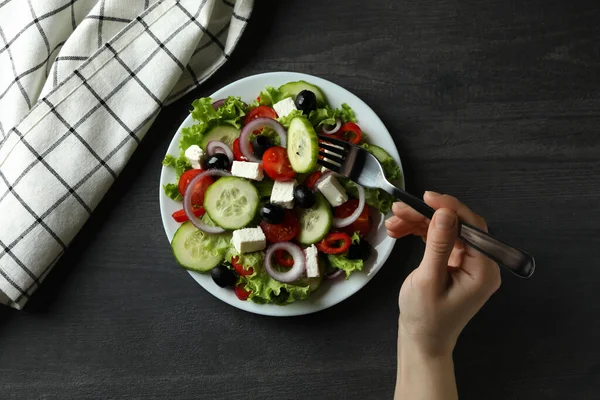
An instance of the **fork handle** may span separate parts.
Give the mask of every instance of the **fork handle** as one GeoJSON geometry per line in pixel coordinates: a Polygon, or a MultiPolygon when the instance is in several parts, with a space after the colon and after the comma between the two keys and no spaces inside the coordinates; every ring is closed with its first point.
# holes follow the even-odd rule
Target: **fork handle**
{"type": "MultiPolygon", "coordinates": [[[[459,237],[469,245],[516,275],[523,278],[529,278],[533,273],[535,269],[535,261],[533,257],[526,252],[503,241],[469,224],[461,222],[459,228],[459,237]]],[[[430,219],[434,216],[435,210],[427,205],[425,202],[407,192],[389,184],[388,192],[426,217],[430,219]]]]}

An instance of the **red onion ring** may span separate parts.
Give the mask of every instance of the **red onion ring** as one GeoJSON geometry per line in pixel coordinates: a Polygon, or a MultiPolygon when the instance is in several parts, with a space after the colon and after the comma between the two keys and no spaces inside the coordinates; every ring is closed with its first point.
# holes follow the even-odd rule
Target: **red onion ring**
{"type": "MultiPolygon", "coordinates": [[[[364,188],[362,186],[355,183],[357,187],[359,203],[357,207],[350,216],[343,218],[333,218],[333,226],[336,228],[340,228],[345,227],[351,224],[358,219],[364,208],[366,203],[366,196],[364,188]]],[[[326,171],[315,183],[314,188],[318,190],[318,185],[326,178],[330,175],[335,174],[331,171],[326,171]]]]}
{"type": "Polygon", "coordinates": [[[336,279],[344,273],[345,271],[340,269],[334,272],[328,274],[324,276],[324,279],[328,280],[332,280],[336,279]]]}
{"type": "Polygon", "coordinates": [[[207,145],[207,151],[208,155],[213,155],[216,153],[222,153],[224,154],[229,158],[230,166],[234,159],[234,156],[232,151],[229,147],[228,145],[221,141],[210,141],[207,145]]]}
{"type": "Polygon", "coordinates": [[[273,119],[265,117],[259,117],[246,124],[242,129],[240,135],[240,150],[244,156],[248,158],[249,161],[257,162],[261,162],[262,160],[255,156],[250,147],[250,136],[255,130],[267,127],[272,129],[280,136],[280,144],[282,147],[286,147],[287,141],[287,133],[284,127],[280,123],[273,119]]]}
{"type": "Polygon", "coordinates": [[[212,226],[205,223],[193,213],[192,196],[195,187],[199,180],[207,176],[232,176],[229,172],[217,169],[212,169],[203,172],[195,176],[189,183],[184,194],[183,205],[185,213],[191,223],[199,229],[207,233],[222,233],[226,230],[218,226],[212,226]]]}
{"type": "Polygon", "coordinates": [[[331,134],[329,135],[335,134],[338,132],[341,127],[341,120],[338,118],[336,118],[336,123],[329,129],[324,125],[322,128],[322,132],[325,134],[331,134]]]}
{"type": "Polygon", "coordinates": [[[264,267],[269,276],[278,281],[284,283],[290,283],[296,281],[301,277],[305,270],[306,259],[303,250],[296,244],[289,242],[280,242],[271,245],[266,251],[264,267]],[[272,258],[276,250],[285,250],[292,256],[294,263],[288,272],[282,272],[278,271],[273,268],[272,258]]]}
{"type": "Polygon", "coordinates": [[[221,106],[223,105],[226,100],[227,99],[219,99],[221,100],[216,100],[216,101],[212,103],[212,106],[215,111],[221,106]]]}

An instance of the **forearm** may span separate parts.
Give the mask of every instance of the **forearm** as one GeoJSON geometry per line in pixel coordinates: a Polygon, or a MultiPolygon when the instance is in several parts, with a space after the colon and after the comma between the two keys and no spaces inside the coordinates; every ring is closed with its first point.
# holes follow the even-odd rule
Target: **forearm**
{"type": "Polygon", "coordinates": [[[406,338],[399,334],[398,343],[398,371],[394,400],[456,400],[458,397],[454,373],[453,361],[451,353],[437,356],[428,356],[414,346],[410,339],[406,338]]]}

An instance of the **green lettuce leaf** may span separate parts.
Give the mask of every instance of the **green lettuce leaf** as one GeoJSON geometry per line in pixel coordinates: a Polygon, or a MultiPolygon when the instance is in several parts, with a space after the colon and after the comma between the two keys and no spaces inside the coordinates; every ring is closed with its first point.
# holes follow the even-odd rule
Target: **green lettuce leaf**
{"type": "Polygon", "coordinates": [[[178,185],[173,183],[169,183],[169,184],[163,186],[163,189],[167,197],[171,198],[171,199],[176,201],[180,201],[182,200],[182,196],[179,192],[178,185]]]}
{"type": "Polygon", "coordinates": [[[334,109],[328,106],[311,111],[308,118],[312,125],[317,128],[321,127],[323,125],[334,125],[336,122],[336,118],[341,118],[342,123],[349,122],[356,122],[356,118],[353,110],[348,104],[344,103],[339,109],[334,109]]]}
{"type": "Polygon", "coordinates": [[[225,257],[227,261],[234,257],[240,257],[237,261],[246,269],[253,268],[253,274],[248,276],[240,277],[239,281],[244,287],[244,289],[251,292],[249,300],[259,303],[274,303],[282,305],[291,303],[298,300],[302,300],[308,297],[310,293],[310,285],[302,286],[282,283],[271,278],[266,272],[264,268],[264,251],[260,251],[251,253],[240,254],[231,246],[225,257]]]}
{"type": "Polygon", "coordinates": [[[358,271],[362,271],[364,264],[363,260],[359,259],[355,260],[351,260],[346,257],[346,254],[340,254],[336,255],[332,254],[327,255],[328,260],[332,267],[342,270],[346,273],[346,279],[348,279],[353,272],[358,271]]]}
{"type": "Polygon", "coordinates": [[[256,101],[252,103],[251,108],[253,108],[259,105],[267,106],[272,107],[276,103],[284,99],[284,94],[277,89],[273,87],[268,86],[263,90],[259,94],[260,101],[256,101]]]}
{"type": "Polygon", "coordinates": [[[401,173],[399,165],[395,161],[384,149],[378,146],[372,145],[368,143],[362,143],[360,146],[374,155],[378,159],[382,166],[384,171],[384,174],[388,180],[393,181],[401,178],[401,173]]]}
{"type": "Polygon", "coordinates": [[[271,195],[274,184],[274,181],[265,177],[262,181],[259,181],[253,182],[261,198],[270,197],[271,195]]]}
{"type": "MultiPolygon", "coordinates": [[[[392,204],[395,200],[393,196],[386,192],[380,189],[365,188],[365,198],[366,204],[378,210],[383,214],[387,214],[391,210],[392,204]]],[[[358,192],[357,185],[349,179],[341,177],[337,178],[350,197],[358,198],[358,192]]]]}
{"type": "Polygon", "coordinates": [[[302,111],[298,110],[292,110],[288,115],[283,117],[280,117],[276,120],[280,123],[287,129],[289,128],[290,123],[292,119],[298,116],[302,116],[303,115],[302,111]]]}
{"type": "Polygon", "coordinates": [[[261,270],[249,277],[242,277],[242,282],[245,283],[244,289],[252,292],[249,296],[249,300],[259,303],[273,303],[281,305],[292,303],[295,301],[306,299],[310,293],[310,285],[302,286],[282,283],[271,278],[260,265],[261,270]]]}
{"type": "MultiPolygon", "coordinates": [[[[364,264],[363,260],[360,259],[356,260],[351,260],[347,258],[347,253],[336,255],[327,255],[328,260],[331,266],[338,269],[344,270],[346,274],[346,279],[348,279],[351,274],[356,271],[362,271],[364,264]]],[[[361,238],[358,232],[354,232],[351,238],[353,243],[357,244],[360,243],[361,238]]]]}
{"type": "Polygon", "coordinates": [[[167,154],[164,159],[162,163],[165,166],[169,166],[174,168],[176,172],[177,178],[178,180],[182,174],[189,169],[191,169],[191,166],[188,161],[186,157],[175,157],[169,154],[167,154]]]}
{"type": "Polygon", "coordinates": [[[252,278],[257,275],[258,271],[262,270],[264,262],[264,251],[259,251],[250,253],[246,253],[242,254],[238,253],[236,249],[230,244],[225,254],[225,261],[230,263],[232,258],[237,257],[237,263],[242,265],[246,270],[253,269],[253,274],[245,277],[240,278],[245,281],[252,278]]]}
{"type": "Polygon", "coordinates": [[[191,112],[192,118],[199,123],[190,127],[181,129],[181,138],[179,146],[183,152],[190,146],[194,144],[199,145],[206,132],[218,125],[228,124],[238,129],[242,127],[243,118],[246,114],[247,108],[243,102],[237,97],[230,96],[225,100],[224,104],[216,110],[212,107],[212,99],[208,97],[197,99],[191,104],[193,108],[191,112]]]}

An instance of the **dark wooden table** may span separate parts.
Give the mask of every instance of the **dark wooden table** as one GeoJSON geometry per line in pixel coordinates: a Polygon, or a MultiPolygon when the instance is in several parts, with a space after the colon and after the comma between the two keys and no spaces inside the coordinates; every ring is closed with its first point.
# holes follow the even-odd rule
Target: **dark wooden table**
{"type": "Polygon", "coordinates": [[[174,131],[185,117],[189,102],[239,78],[268,71],[289,70],[316,74],[348,88],[372,106],[392,132],[405,166],[408,189],[417,194],[428,188],[457,195],[485,217],[496,234],[529,250],[538,260],[538,271],[529,282],[505,274],[501,289],[466,328],[455,351],[456,373],[462,399],[596,399],[600,390],[600,193],[600,4],[596,1],[536,0],[308,1],[287,2],[258,0],[250,26],[230,61],[204,86],[163,111],[128,166],[66,254],[23,312],[0,308],[0,399],[86,399],[391,399],[396,365],[397,293],[406,275],[419,263],[423,245],[415,238],[400,240],[385,267],[363,290],[338,306],[311,316],[285,319],[263,317],[239,311],[212,297],[175,264],[161,224],[158,203],[159,165],[174,131]]]}

